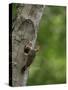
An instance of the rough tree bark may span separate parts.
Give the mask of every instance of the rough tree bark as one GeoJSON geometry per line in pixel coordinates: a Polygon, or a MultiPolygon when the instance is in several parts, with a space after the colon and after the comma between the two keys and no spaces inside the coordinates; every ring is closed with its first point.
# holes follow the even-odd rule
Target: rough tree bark
{"type": "Polygon", "coordinates": [[[28,68],[22,75],[21,70],[21,68],[26,64],[27,58],[24,54],[24,47],[28,42],[29,40],[32,41],[32,46],[34,49],[35,45],[37,36],[38,26],[43,12],[44,6],[42,5],[30,5],[22,4],[18,4],[17,7],[17,14],[16,18],[12,21],[12,86],[25,86],[27,82],[28,74],[28,68]]]}

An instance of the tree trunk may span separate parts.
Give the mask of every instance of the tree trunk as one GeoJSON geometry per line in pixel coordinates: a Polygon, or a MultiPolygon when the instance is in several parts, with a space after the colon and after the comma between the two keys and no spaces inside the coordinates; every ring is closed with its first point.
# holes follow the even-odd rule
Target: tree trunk
{"type": "Polygon", "coordinates": [[[12,55],[10,50],[10,55],[11,53],[10,57],[12,58],[12,61],[10,61],[9,68],[10,71],[8,72],[10,73],[9,75],[9,80],[11,81],[9,81],[11,84],[11,86],[25,86],[27,82],[28,74],[28,68],[22,75],[21,71],[22,67],[26,64],[27,60],[27,56],[25,56],[24,51],[24,46],[27,45],[28,41],[32,41],[32,46],[34,49],[35,45],[37,36],[38,26],[43,12],[44,6],[42,5],[29,5],[21,4],[17,4],[17,12],[16,19],[15,17],[12,21],[12,35],[10,35],[10,39],[12,36],[12,44],[11,42],[12,46],[12,55]],[[12,75],[10,75],[11,74],[12,71],[12,75]]]}

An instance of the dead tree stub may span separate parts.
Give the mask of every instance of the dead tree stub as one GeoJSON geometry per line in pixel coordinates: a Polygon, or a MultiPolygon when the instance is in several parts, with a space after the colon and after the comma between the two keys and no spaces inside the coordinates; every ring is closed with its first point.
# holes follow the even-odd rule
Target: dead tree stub
{"type": "Polygon", "coordinates": [[[22,86],[26,85],[28,76],[28,69],[26,69],[24,73],[21,73],[22,66],[23,68],[25,64],[26,65],[28,58],[28,54],[27,56],[23,53],[25,53],[24,50],[25,44],[26,46],[29,42],[30,40],[32,43],[32,48],[34,49],[36,41],[38,28],[39,23],[43,12],[44,6],[40,5],[26,5],[18,4],[17,11],[17,15],[16,19],[12,22],[12,31],[13,29],[12,34],[12,86],[22,86]]]}

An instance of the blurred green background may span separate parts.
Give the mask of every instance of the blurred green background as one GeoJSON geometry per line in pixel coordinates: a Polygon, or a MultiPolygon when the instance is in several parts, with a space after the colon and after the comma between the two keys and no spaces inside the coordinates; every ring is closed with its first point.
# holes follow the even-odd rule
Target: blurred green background
{"type": "MultiPolygon", "coordinates": [[[[39,85],[54,84],[66,83],[66,7],[60,6],[46,6],[43,13],[40,23],[38,32],[37,43],[39,44],[40,48],[39,52],[37,52],[36,56],[33,63],[32,64],[29,68],[29,74],[28,78],[27,85],[39,85]]],[[[13,9],[13,19],[16,15],[16,5],[15,3],[12,9],[13,9]]]]}
{"type": "Polygon", "coordinates": [[[37,41],[40,47],[40,49],[36,56],[36,57],[33,63],[30,67],[29,71],[29,75],[27,85],[39,85],[52,84],[56,84],[65,83],[66,81],[66,8],[61,6],[46,6],[41,20],[40,23],[38,33],[37,41]]]}

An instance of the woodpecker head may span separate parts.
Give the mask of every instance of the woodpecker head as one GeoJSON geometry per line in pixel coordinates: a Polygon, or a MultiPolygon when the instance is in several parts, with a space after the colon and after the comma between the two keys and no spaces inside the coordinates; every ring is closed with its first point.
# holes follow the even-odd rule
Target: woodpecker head
{"type": "Polygon", "coordinates": [[[26,46],[25,44],[24,51],[25,55],[28,55],[31,50],[34,50],[35,52],[39,51],[39,47],[38,47],[34,49],[32,44],[33,44],[30,40],[27,44],[26,46]]]}
{"type": "Polygon", "coordinates": [[[28,55],[30,51],[31,49],[32,51],[32,42],[30,40],[27,44],[26,46],[25,44],[24,51],[25,55],[28,55]]]}

